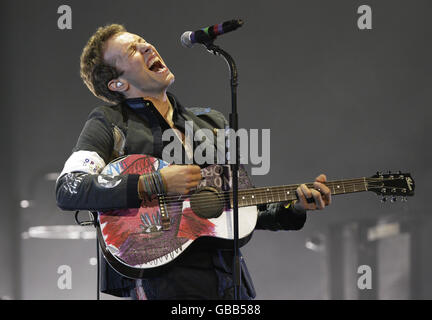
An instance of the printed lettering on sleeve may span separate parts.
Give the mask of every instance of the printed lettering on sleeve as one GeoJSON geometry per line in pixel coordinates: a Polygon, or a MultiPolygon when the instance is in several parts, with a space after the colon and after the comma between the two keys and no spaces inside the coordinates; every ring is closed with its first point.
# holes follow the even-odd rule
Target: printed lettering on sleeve
{"type": "Polygon", "coordinates": [[[59,177],[60,177],[67,173],[76,172],[84,172],[90,174],[97,174],[105,167],[105,163],[103,159],[94,151],[89,151],[81,150],[76,152],[75,152],[70,156],[66,162],[62,172],[59,177]]]}

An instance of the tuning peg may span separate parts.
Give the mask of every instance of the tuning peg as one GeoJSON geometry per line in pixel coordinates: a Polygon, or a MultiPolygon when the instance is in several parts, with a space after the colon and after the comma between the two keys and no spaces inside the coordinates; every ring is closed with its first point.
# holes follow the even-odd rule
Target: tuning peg
{"type": "Polygon", "coordinates": [[[381,202],[384,203],[388,200],[387,199],[386,197],[382,197],[381,202]]]}
{"type": "Polygon", "coordinates": [[[397,200],[396,196],[392,196],[391,199],[392,204],[393,203],[397,201],[397,200]]]}

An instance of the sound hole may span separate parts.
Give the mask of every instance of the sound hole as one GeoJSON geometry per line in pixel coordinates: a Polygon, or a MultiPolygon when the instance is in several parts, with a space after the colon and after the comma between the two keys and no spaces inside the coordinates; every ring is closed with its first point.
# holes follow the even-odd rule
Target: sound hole
{"type": "Polygon", "coordinates": [[[216,189],[207,187],[197,191],[191,196],[190,201],[191,207],[194,213],[203,218],[216,218],[220,216],[223,212],[224,206],[224,202],[216,189]]]}

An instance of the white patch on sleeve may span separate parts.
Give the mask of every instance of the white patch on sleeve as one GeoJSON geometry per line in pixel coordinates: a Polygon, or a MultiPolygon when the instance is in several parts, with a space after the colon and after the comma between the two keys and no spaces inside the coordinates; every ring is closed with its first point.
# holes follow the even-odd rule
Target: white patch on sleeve
{"type": "Polygon", "coordinates": [[[113,188],[120,184],[121,180],[122,181],[121,177],[118,176],[114,177],[99,175],[97,178],[99,185],[105,188],[113,188]]]}
{"type": "Polygon", "coordinates": [[[91,174],[96,174],[100,173],[105,166],[106,165],[103,159],[94,151],[89,151],[82,150],[75,152],[70,156],[66,162],[62,172],[59,176],[59,178],[67,173],[76,172],[83,172],[91,174]]]}

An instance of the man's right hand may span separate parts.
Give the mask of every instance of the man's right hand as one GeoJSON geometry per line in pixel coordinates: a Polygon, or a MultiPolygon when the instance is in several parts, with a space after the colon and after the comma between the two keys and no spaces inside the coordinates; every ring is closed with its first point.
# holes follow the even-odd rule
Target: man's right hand
{"type": "Polygon", "coordinates": [[[202,178],[201,171],[200,167],[196,165],[172,165],[161,169],[160,172],[168,194],[188,194],[191,190],[197,186],[202,178]]]}

